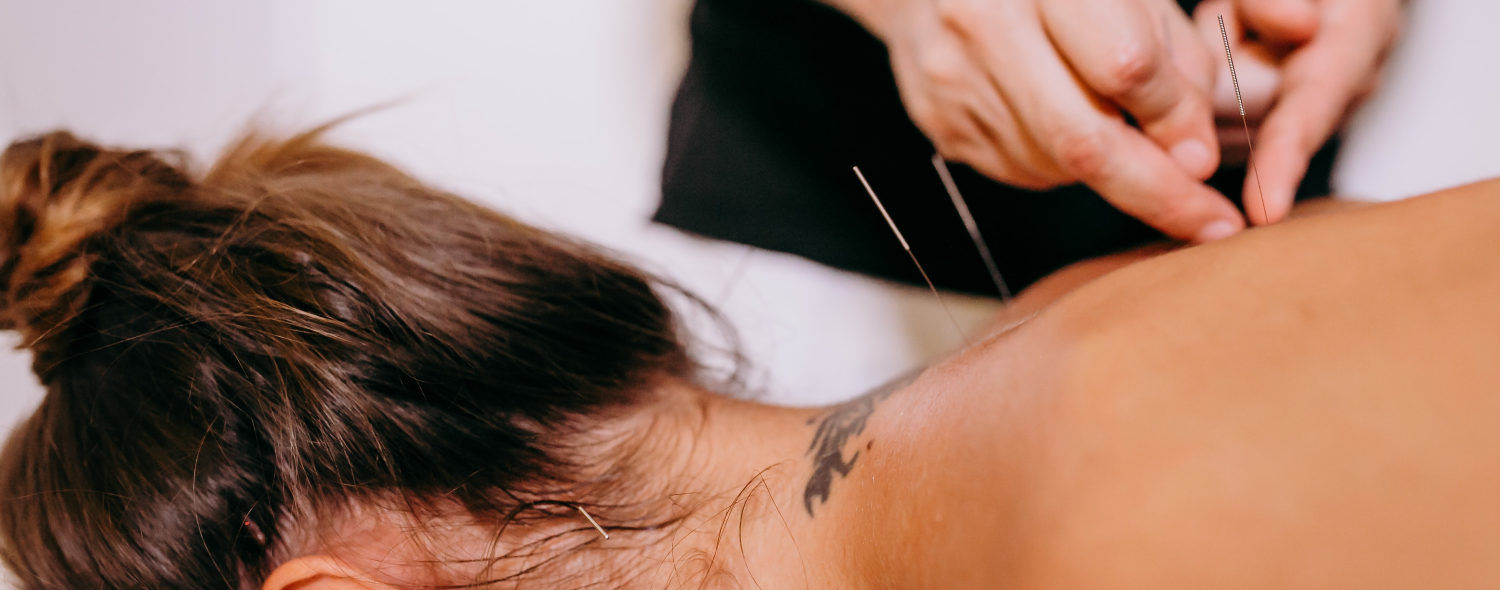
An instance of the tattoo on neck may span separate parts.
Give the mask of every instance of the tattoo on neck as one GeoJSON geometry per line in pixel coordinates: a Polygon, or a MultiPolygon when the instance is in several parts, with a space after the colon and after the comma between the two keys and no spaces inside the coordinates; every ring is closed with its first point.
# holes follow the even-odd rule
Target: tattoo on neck
{"type": "Polygon", "coordinates": [[[818,424],[807,452],[812,458],[813,472],[804,490],[804,505],[810,517],[814,515],[814,507],[828,501],[835,475],[846,478],[860,455],[858,449],[845,461],[843,451],[847,442],[864,431],[868,419],[873,413],[877,404],[913,381],[922,371],[916,370],[882,385],[858,398],[831,408],[822,414],[809,420],[807,424],[818,424]]]}

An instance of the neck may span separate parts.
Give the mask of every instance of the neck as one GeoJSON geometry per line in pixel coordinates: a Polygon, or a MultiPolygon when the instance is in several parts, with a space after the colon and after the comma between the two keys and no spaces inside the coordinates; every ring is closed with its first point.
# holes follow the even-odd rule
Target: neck
{"type": "Polygon", "coordinates": [[[814,420],[824,410],[776,407],[730,398],[680,384],[667,387],[661,402],[651,409],[658,424],[669,424],[677,444],[660,446],[661,463],[677,467],[661,472],[672,480],[665,488],[674,503],[692,510],[672,536],[647,551],[665,564],[652,579],[668,587],[698,587],[708,580],[733,580],[740,587],[837,587],[835,556],[822,554],[837,545],[819,537],[826,534],[804,507],[804,498],[816,458],[808,455],[816,424],[814,420]]]}

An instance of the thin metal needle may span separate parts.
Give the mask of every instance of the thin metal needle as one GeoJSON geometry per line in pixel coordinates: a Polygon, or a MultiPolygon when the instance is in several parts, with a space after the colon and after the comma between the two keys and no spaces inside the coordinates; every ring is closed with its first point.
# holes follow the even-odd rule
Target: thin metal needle
{"type": "Polygon", "coordinates": [[[953,315],[949,307],[912,251],[909,245],[878,197],[860,170],[857,165],[852,169],[861,183],[898,239],[901,245],[913,262],[929,288],[940,304],[944,312],[957,332],[965,343],[969,342],[968,336],[953,315]]]}
{"type": "Polygon", "coordinates": [[[1255,158],[1253,144],[1239,84],[1237,80],[1237,74],[1232,57],[1229,41],[1223,15],[1219,13],[1218,22],[1231,75],[1239,111],[1242,118],[1249,154],[1248,167],[1254,175],[1259,193],[1259,199],[1263,214],[1264,223],[1269,223],[1270,219],[1266,207],[1266,196],[1258,174],[1258,169],[1255,165],[1255,158]]]}
{"type": "Polygon", "coordinates": [[[575,505],[574,507],[583,514],[583,515],[594,528],[607,540],[610,538],[609,535],[594,519],[582,506],[575,505]]]}
{"type": "Polygon", "coordinates": [[[987,269],[1000,295],[1003,302],[1009,302],[1012,295],[999,270],[992,256],[991,251],[979,230],[970,210],[952,178],[945,161],[940,154],[933,154],[932,162],[938,173],[973,242],[978,250],[987,269]]]}

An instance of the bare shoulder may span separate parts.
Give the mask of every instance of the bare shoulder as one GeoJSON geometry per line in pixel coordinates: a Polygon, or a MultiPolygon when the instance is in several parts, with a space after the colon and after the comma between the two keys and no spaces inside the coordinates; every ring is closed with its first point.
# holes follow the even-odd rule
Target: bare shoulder
{"type": "Polygon", "coordinates": [[[1375,588],[1486,587],[1500,584],[1500,565],[1486,556],[1500,540],[1500,407],[1500,309],[1500,184],[1488,181],[1413,199],[1297,220],[1211,245],[1165,255],[1122,270],[1078,290],[1038,319],[1063,325],[1070,336],[1070,363],[1045,415],[1047,452],[1030,480],[1017,533],[1033,541],[1025,562],[1043,587],[1368,587],[1375,588]]]}
{"type": "Polygon", "coordinates": [[[1360,206],[1294,220],[1211,245],[1139,257],[1058,289],[1030,320],[933,367],[909,385],[829,410],[813,427],[816,452],[803,498],[813,519],[837,528],[854,577],[866,587],[933,588],[978,587],[1096,588],[1143,587],[1262,588],[1500,586],[1500,561],[1483,558],[1500,540],[1500,391],[1500,284],[1500,183],[1483,183],[1399,203],[1360,206]]]}

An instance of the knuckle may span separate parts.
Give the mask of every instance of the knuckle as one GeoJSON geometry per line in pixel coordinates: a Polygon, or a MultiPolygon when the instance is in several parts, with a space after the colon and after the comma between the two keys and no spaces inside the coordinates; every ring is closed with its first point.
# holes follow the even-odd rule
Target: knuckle
{"type": "Polygon", "coordinates": [[[1072,177],[1052,162],[1035,153],[1027,153],[1018,156],[1015,160],[1012,185],[1025,189],[1038,191],[1052,189],[1075,182],[1077,179],[1072,177]]]}
{"type": "Polygon", "coordinates": [[[1405,25],[1400,19],[1396,19],[1394,22],[1385,27],[1376,52],[1376,62],[1382,64],[1386,62],[1397,44],[1405,34],[1405,25]]]}
{"type": "Polygon", "coordinates": [[[1012,186],[1023,189],[1033,191],[1041,191],[1053,189],[1063,185],[1067,181],[1058,178],[1034,174],[1029,174],[1023,173],[1014,175],[1016,177],[1007,182],[1012,186]]]}
{"type": "Polygon", "coordinates": [[[1104,134],[1097,130],[1069,130],[1057,136],[1054,143],[1054,155],[1064,171],[1080,179],[1087,180],[1097,178],[1105,172],[1108,159],[1108,152],[1104,134]]]}
{"type": "Polygon", "coordinates": [[[983,174],[1010,186],[1027,190],[1038,191],[1055,188],[1066,183],[1068,179],[1056,178],[1034,172],[1023,163],[1004,156],[992,153],[970,153],[955,159],[968,165],[983,174]]]}
{"type": "Polygon", "coordinates": [[[1178,228],[1187,227],[1197,213],[1192,199],[1182,196],[1164,196],[1153,201],[1149,214],[1155,226],[1166,228],[1178,228]]]}
{"type": "Polygon", "coordinates": [[[960,145],[944,145],[940,144],[934,146],[939,155],[945,160],[952,162],[957,162],[972,165],[972,158],[968,146],[960,145]]]}
{"type": "Polygon", "coordinates": [[[1357,90],[1352,104],[1357,106],[1368,100],[1379,88],[1383,82],[1383,75],[1377,72],[1365,80],[1357,90]]]}
{"type": "Polygon", "coordinates": [[[934,8],[941,24],[945,27],[960,32],[971,32],[983,17],[987,3],[982,0],[936,0],[934,8]]]}
{"type": "Polygon", "coordinates": [[[1149,83],[1159,75],[1162,69],[1162,61],[1157,53],[1148,45],[1139,43],[1130,43],[1117,48],[1113,53],[1098,90],[1103,94],[1112,98],[1123,97],[1149,83]]]}
{"type": "Polygon", "coordinates": [[[937,87],[948,88],[963,85],[966,81],[965,69],[958,56],[955,52],[943,51],[925,51],[918,59],[918,64],[930,81],[937,87]]]}
{"type": "Polygon", "coordinates": [[[912,121],[930,135],[935,134],[935,128],[939,124],[936,115],[936,110],[931,101],[924,98],[906,95],[903,99],[908,114],[912,121]]]}
{"type": "Polygon", "coordinates": [[[992,153],[980,153],[971,149],[957,152],[949,159],[963,164],[988,177],[1009,184],[1012,171],[1006,160],[992,153]]]}
{"type": "Polygon", "coordinates": [[[937,119],[926,125],[924,131],[935,146],[941,148],[958,145],[965,139],[963,133],[946,119],[937,119]]]}

